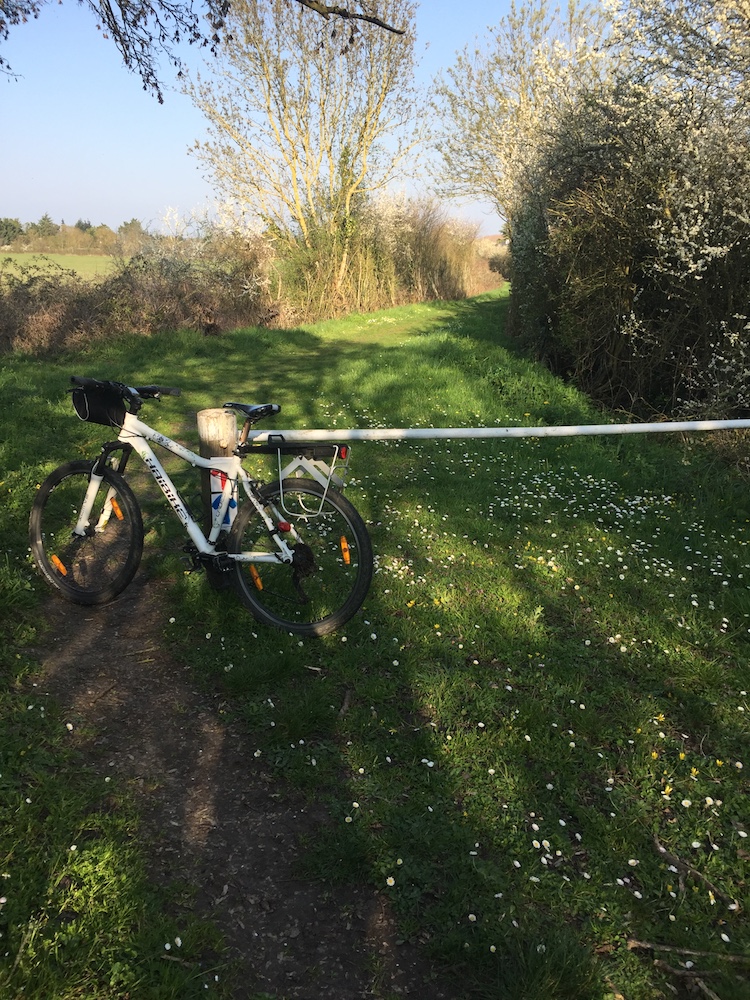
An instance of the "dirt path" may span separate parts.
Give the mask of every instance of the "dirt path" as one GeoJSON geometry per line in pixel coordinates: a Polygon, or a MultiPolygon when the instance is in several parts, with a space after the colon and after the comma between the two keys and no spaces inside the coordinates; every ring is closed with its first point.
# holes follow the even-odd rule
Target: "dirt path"
{"type": "Polygon", "coordinates": [[[262,992],[282,1000],[352,1000],[403,995],[438,1000],[452,996],[432,980],[433,970],[416,949],[398,944],[385,898],[372,889],[331,887],[298,879],[299,833],[325,834],[325,816],[259,770],[247,735],[226,722],[220,712],[221,695],[197,691],[186,668],[163,647],[164,583],[142,580],[140,575],[121,598],[104,608],[82,608],[51,597],[48,604],[49,633],[32,653],[42,666],[38,683],[53,696],[74,727],[79,749],[95,772],[116,775],[136,789],[156,878],[166,883],[176,879],[197,887],[194,909],[220,927],[237,971],[234,1000],[244,1000],[262,992]]]}

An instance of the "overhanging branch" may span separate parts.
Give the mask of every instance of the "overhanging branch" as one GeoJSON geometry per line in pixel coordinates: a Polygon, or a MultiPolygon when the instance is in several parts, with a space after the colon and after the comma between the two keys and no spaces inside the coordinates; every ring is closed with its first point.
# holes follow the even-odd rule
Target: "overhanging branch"
{"type": "Polygon", "coordinates": [[[326,3],[322,0],[294,0],[301,5],[312,10],[326,19],[332,16],[345,20],[357,20],[372,24],[383,29],[399,35],[405,34],[405,29],[400,29],[388,24],[375,15],[355,11],[348,8],[326,3]]]}

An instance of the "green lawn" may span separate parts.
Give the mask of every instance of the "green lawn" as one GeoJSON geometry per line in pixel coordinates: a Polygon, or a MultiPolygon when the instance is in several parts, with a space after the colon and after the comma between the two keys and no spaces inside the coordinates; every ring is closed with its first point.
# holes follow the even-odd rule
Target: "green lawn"
{"type": "MultiPolygon", "coordinates": [[[[421,944],[461,997],[652,1000],[697,977],[723,1000],[750,998],[750,936],[747,925],[750,737],[750,508],[746,483],[722,465],[704,441],[664,437],[369,443],[355,446],[348,495],[368,521],[376,554],[377,574],[362,613],[337,635],[312,641],[268,630],[247,618],[232,595],[213,593],[200,576],[181,573],[178,532],[149,498],[146,504],[147,557],[175,583],[164,636],[207,685],[220,690],[257,747],[257,766],[328,806],[328,821],[306,844],[306,877],[367,884],[383,893],[405,939],[421,944]]],[[[517,355],[503,334],[506,298],[494,295],[459,303],[416,306],[296,330],[244,331],[219,339],[180,335],[97,345],[85,356],[55,360],[7,357],[0,372],[5,426],[0,434],[0,537],[8,558],[1,586],[19,602],[13,642],[22,644],[43,589],[26,564],[25,525],[35,483],[62,460],[94,453],[105,432],[76,420],[64,391],[70,373],[179,384],[184,395],[148,409],[147,419],[194,442],[194,410],[232,399],[283,404],[276,427],[489,426],[602,422],[603,416],[575,391],[517,355]]],[[[0,852],[12,881],[21,869],[27,832],[11,809],[0,825],[0,852]]],[[[39,888],[0,915],[12,959],[25,928],[40,910],[39,888]]],[[[18,760],[9,755],[1,769],[9,789],[23,796],[18,760]]],[[[12,720],[17,693],[12,684],[0,708],[12,720]]]]}
{"type": "Polygon", "coordinates": [[[16,274],[20,273],[23,269],[32,266],[36,268],[50,266],[72,271],[82,278],[89,279],[104,277],[111,273],[114,267],[114,257],[101,255],[67,254],[53,253],[42,254],[32,253],[2,253],[0,257],[0,275],[5,271],[11,271],[16,274]]]}

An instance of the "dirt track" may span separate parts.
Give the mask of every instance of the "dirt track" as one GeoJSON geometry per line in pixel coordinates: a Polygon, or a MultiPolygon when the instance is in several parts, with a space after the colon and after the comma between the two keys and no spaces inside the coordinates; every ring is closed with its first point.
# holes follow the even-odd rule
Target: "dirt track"
{"type": "Polygon", "coordinates": [[[327,817],[295,792],[277,787],[273,776],[260,770],[248,735],[228,724],[221,712],[221,695],[197,691],[188,671],[164,647],[163,582],[143,581],[141,574],[117,601],[102,608],[82,608],[51,596],[47,606],[49,631],[33,652],[42,667],[38,685],[54,697],[73,727],[78,748],[94,771],[115,776],[136,790],[155,879],[166,884],[175,880],[196,886],[193,911],[212,920],[224,935],[235,976],[234,1000],[246,1000],[261,992],[282,1000],[353,1000],[401,995],[439,1000],[454,996],[432,980],[434,970],[414,947],[396,944],[395,928],[384,897],[371,888],[330,886],[301,880],[297,873],[300,834],[325,836],[327,817]]]}

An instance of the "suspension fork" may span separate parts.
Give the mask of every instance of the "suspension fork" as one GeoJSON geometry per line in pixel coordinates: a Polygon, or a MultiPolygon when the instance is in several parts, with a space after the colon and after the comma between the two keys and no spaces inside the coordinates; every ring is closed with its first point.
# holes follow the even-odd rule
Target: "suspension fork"
{"type": "MultiPolygon", "coordinates": [[[[123,475],[128,459],[133,449],[130,444],[118,442],[109,442],[102,446],[100,455],[94,464],[76,525],[73,530],[73,534],[84,537],[89,533],[91,514],[96,496],[103,480],[107,460],[115,451],[121,451],[122,454],[115,471],[123,475]]],[[[113,486],[109,488],[101,513],[94,528],[97,533],[104,530],[115,507],[113,503],[116,492],[113,486]]]]}
{"type": "Polygon", "coordinates": [[[92,474],[101,477],[105,466],[111,455],[118,451],[122,453],[117,465],[112,466],[113,470],[124,476],[126,466],[129,458],[133,450],[133,446],[129,443],[116,441],[106,443],[102,446],[100,454],[93,467],[92,474]]]}

